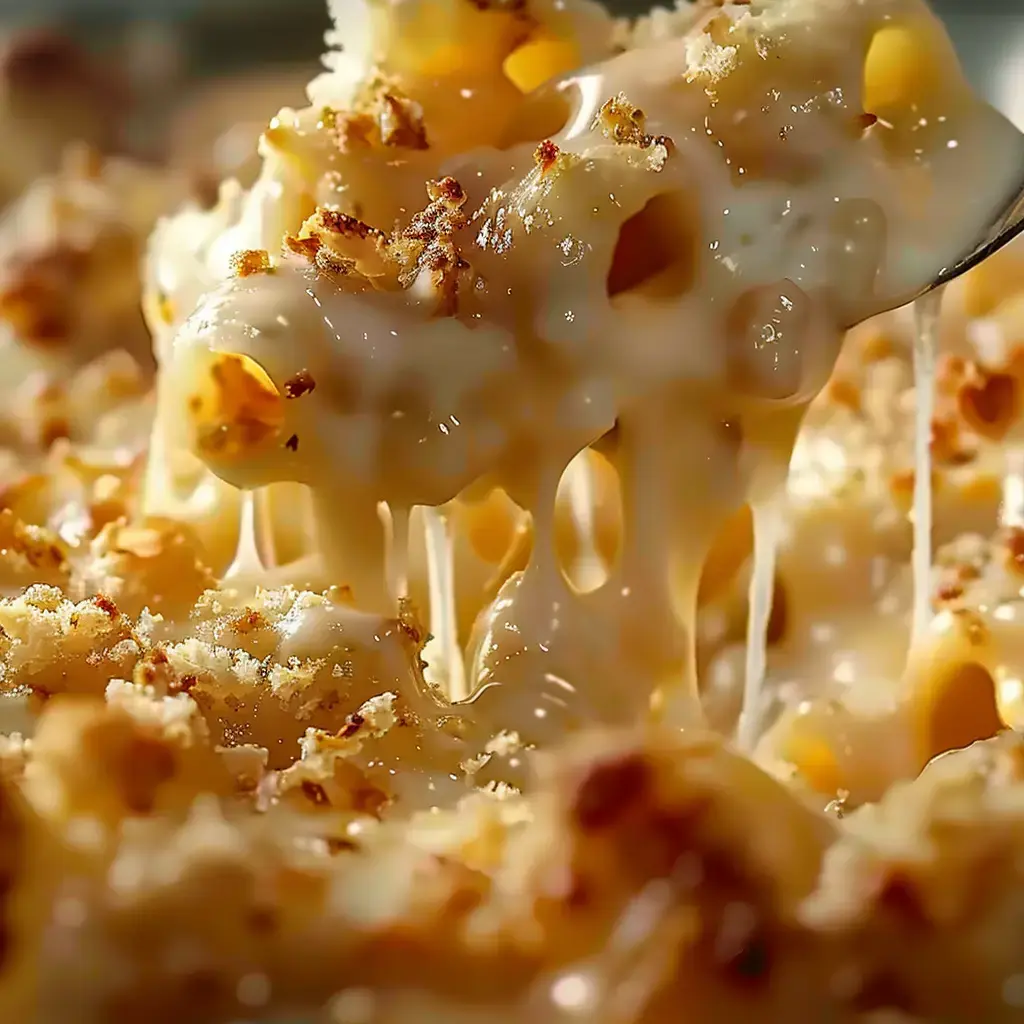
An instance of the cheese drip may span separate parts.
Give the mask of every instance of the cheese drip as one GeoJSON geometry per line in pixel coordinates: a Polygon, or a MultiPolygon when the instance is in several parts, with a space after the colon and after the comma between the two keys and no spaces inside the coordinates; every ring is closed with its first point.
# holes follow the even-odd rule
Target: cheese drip
{"type": "Polygon", "coordinates": [[[915,443],[913,509],[914,541],[912,559],[914,585],[913,640],[920,641],[924,636],[931,618],[930,594],[932,524],[932,469],[931,446],[932,423],[935,403],[935,367],[937,330],[942,298],[941,291],[934,291],[918,300],[915,305],[915,335],[913,355],[915,390],[915,443]]]}
{"type": "Polygon", "coordinates": [[[754,545],[754,562],[749,587],[747,644],[743,701],[738,727],[737,740],[740,748],[748,752],[753,750],[758,738],[760,720],[764,709],[762,690],[767,668],[768,627],[772,609],[777,550],[782,514],[781,504],[776,501],[755,506],[753,513],[754,545]]]}
{"type": "Polygon", "coordinates": [[[1007,527],[1024,527],[1024,446],[1018,442],[1012,444],[1006,454],[1006,465],[1003,481],[1000,514],[1000,524],[1007,527]]]}
{"type": "MultiPolygon", "coordinates": [[[[779,1],[709,12],[689,32],[563,75],[525,97],[503,96],[470,149],[471,123],[395,162],[370,150],[358,167],[337,145],[339,113],[285,112],[264,137],[265,172],[243,205],[265,252],[247,254],[257,271],[234,274],[212,289],[164,348],[159,428],[236,488],[296,480],[312,489],[320,551],[330,576],[366,611],[385,615],[403,593],[401,543],[391,549],[378,510],[428,509],[431,620],[451,696],[462,692],[456,665],[464,656],[470,695],[452,708],[480,738],[511,729],[526,743],[542,743],[586,722],[632,720],[651,710],[682,727],[701,722],[695,651],[696,611],[702,569],[721,525],[749,502],[757,524],[742,744],[756,740],[775,542],[774,505],[804,411],[832,370],[846,328],[917,293],[969,246],[1004,198],[1024,154],[1021,139],[1000,116],[973,99],[953,67],[926,97],[907,97],[874,66],[879,35],[905,23],[945,59],[948,45],[917,0],[858,3],[779,1]],[[482,609],[464,652],[456,652],[444,509],[497,486],[531,516],[532,541],[498,573],[496,597],[482,609]],[[574,587],[559,567],[555,525],[558,483],[580,453],[596,443],[616,467],[622,494],[621,544],[600,585],[574,587]],[[410,220],[415,181],[429,180],[426,208],[410,220]],[[300,196],[328,204],[306,221],[300,196]],[[225,398],[226,366],[234,366],[235,398],[225,398]],[[394,187],[385,197],[368,168],[394,187]],[[283,256],[275,243],[282,230],[290,236],[283,256]]],[[[461,88],[457,72],[428,87],[436,70],[396,66],[393,78],[425,115],[461,88]]],[[[210,251],[239,247],[244,232],[232,228],[210,251]]],[[[915,521],[922,536],[929,526],[926,495],[918,500],[915,521]]]]}
{"type": "Polygon", "coordinates": [[[456,616],[453,544],[450,524],[443,511],[427,508],[424,512],[424,529],[427,553],[429,588],[430,640],[424,650],[429,681],[440,687],[453,702],[467,697],[464,661],[458,637],[458,625],[456,616]]]}
{"type": "Polygon", "coordinates": [[[260,552],[257,536],[257,521],[256,496],[251,490],[243,493],[240,512],[239,535],[238,544],[235,555],[224,576],[226,583],[240,577],[258,578],[267,567],[260,552]]]}

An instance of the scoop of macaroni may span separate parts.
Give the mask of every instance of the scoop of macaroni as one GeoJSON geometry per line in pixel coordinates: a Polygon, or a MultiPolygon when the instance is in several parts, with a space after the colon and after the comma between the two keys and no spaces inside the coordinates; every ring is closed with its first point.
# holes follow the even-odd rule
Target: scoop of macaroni
{"type": "MultiPolygon", "coordinates": [[[[473,124],[486,46],[472,62],[411,45],[415,7],[386,29],[373,19],[311,91],[317,106],[279,116],[264,135],[265,173],[239,205],[237,223],[210,240],[204,270],[226,276],[166,341],[160,399],[161,446],[188,449],[230,485],[257,492],[285,481],[305,485],[318,556],[361,606],[381,613],[408,592],[409,511],[414,506],[446,507],[498,487],[531,516],[530,558],[480,610],[465,656],[466,715],[532,735],[590,719],[615,721],[658,700],[668,715],[695,718],[694,613],[699,577],[721,520],[749,502],[755,509],[761,555],[803,411],[830,375],[845,328],[921,289],[967,245],[1011,188],[1019,141],[998,116],[969,98],[944,37],[916,4],[821,5],[786,2],[708,10],[682,33],[555,76],[525,96],[511,88],[529,58],[555,60],[564,26],[541,11],[464,11],[438,35],[480,28],[497,53],[484,66],[505,80],[469,153],[461,133],[473,124]],[[621,491],[621,535],[601,587],[580,595],[561,573],[553,528],[559,483],[578,452],[602,440],[610,448],[621,491]],[[949,210],[948,189],[968,174],[985,185],[949,210]],[[977,155],[995,144],[1006,156],[983,175],[977,155]],[[324,105],[349,76],[348,110],[324,105]]],[[[153,266],[174,265],[171,224],[157,238],[153,266]]]]}

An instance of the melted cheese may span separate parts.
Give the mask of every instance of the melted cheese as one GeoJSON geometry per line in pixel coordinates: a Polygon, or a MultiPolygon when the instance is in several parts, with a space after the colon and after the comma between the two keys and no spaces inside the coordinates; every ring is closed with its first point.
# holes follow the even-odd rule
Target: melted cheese
{"type": "MultiPolygon", "coordinates": [[[[845,328],[913,295],[971,244],[1008,192],[1024,145],[1004,121],[969,96],[921,4],[890,0],[855,5],[778,0],[709,12],[684,34],[599,61],[522,97],[502,86],[489,100],[487,123],[475,120],[474,96],[511,40],[503,14],[480,12],[480,67],[445,65],[443,30],[436,49],[408,47],[369,18],[354,51],[312,89],[317,103],[366,102],[365,83],[387,80],[408,99],[380,100],[419,117],[400,160],[387,162],[387,150],[337,141],[352,125],[320,107],[280,114],[263,138],[264,172],[249,194],[236,201],[232,225],[200,244],[204,273],[224,276],[235,249],[270,249],[272,265],[222,280],[163,341],[160,425],[166,444],[196,453],[217,476],[242,489],[296,480],[312,490],[318,549],[330,576],[367,611],[385,614],[409,591],[406,509],[456,507],[470,491],[500,487],[531,517],[529,558],[506,569],[458,657],[444,529],[458,518],[429,516],[429,597],[438,663],[452,667],[448,693],[461,693],[457,664],[463,656],[471,696],[461,709],[487,733],[513,728],[527,741],[546,739],[587,721],[632,719],[650,707],[680,725],[700,720],[695,639],[700,573],[722,523],[748,502],[754,507],[755,543],[742,741],[752,747],[758,732],[780,494],[804,411],[833,370],[845,328]],[[599,586],[566,580],[556,545],[558,484],[581,451],[599,441],[611,457],[621,490],[621,540],[599,586]],[[418,231],[437,231],[438,206],[449,189],[448,264],[420,262],[399,273],[386,262],[398,245],[367,225],[407,223],[423,178],[437,179],[418,231]],[[285,232],[341,252],[339,266],[277,253],[285,232]],[[299,229],[316,202],[359,221],[315,218],[299,229]],[[527,132],[561,110],[548,142],[527,132]],[[298,398],[288,392],[299,373],[316,383],[298,398]],[[897,75],[892,62],[909,48],[915,59],[897,75]],[[389,58],[371,72],[373,46],[389,58]]],[[[929,504],[921,492],[915,505],[919,537],[929,530],[929,504]]],[[[928,563],[923,539],[916,560],[919,594],[928,563]]]]}

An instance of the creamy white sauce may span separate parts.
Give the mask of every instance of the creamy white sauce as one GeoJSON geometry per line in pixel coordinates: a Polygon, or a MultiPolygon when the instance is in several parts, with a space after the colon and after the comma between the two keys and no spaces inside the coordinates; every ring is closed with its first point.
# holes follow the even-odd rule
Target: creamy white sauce
{"type": "MultiPolygon", "coordinates": [[[[335,280],[289,255],[267,273],[227,280],[206,297],[166,349],[160,417],[203,429],[187,409],[220,358],[239,354],[257,363],[280,393],[300,369],[316,379],[316,391],[280,404],[277,421],[253,442],[228,451],[187,439],[219,477],[246,489],[291,479],[312,489],[320,550],[328,570],[366,611],[385,615],[407,591],[406,509],[453,507],[469,489],[499,486],[532,518],[532,545],[526,565],[506,565],[496,598],[482,610],[464,655],[470,695],[457,709],[488,732],[515,728],[527,742],[542,742],[586,722],[631,720],[649,710],[684,727],[701,721],[695,641],[700,573],[719,528],[747,501],[755,508],[756,538],[741,744],[749,749],[757,737],[774,564],[773,500],[782,485],[802,415],[831,372],[846,327],[917,294],[974,242],[1007,192],[1024,155],[1021,136],[959,86],[952,67],[940,107],[915,123],[863,123],[864,58],[875,31],[895,18],[927,16],[914,0],[813,4],[782,0],[724,12],[734,23],[731,53],[717,51],[701,30],[597,63],[546,88],[570,106],[551,164],[534,163],[535,140],[505,149],[487,148],[503,130],[489,122],[481,149],[466,151],[463,133],[396,168],[318,164],[329,147],[312,112],[284,115],[263,144],[269,155],[288,136],[313,165],[368,187],[374,174],[394,182],[393,199],[371,189],[367,204],[385,220],[421,204],[409,181],[455,173],[469,196],[470,224],[454,238],[475,276],[451,315],[437,317],[425,274],[408,290],[379,290],[355,275],[335,280]],[[556,551],[556,492],[567,466],[615,427],[610,453],[623,494],[619,556],[594,587],[567,583],[556,551]],[[620,93],[646,113],[645,132],[672,140],[616,144],[600,127],[602,105],[620,93]],[[706,73],[706,53],[736,65],[719,77],[706,73]],[[378,514],[382,502],[392,510],[398,538],[391,542],[378,514]]],[[[427,516],[430,621],[445,691],[461,696],[447,515],[427,516]]],[[[288,210],[299,187],[271,158],[245,205],[246,217],[209,251],[259,244],[300,225],[288,210]]],[[[930,327],[919,344],[919,489],[915,502],[917,609],[928,599],[930,327]]],[[[326,196],[324,180],[305,178],[308,194],[326,196]]],[[[524,113],[505,92],[496,112],[524,113]]],[[[580,512],[580,534],[593,532],[580,512]]]]}

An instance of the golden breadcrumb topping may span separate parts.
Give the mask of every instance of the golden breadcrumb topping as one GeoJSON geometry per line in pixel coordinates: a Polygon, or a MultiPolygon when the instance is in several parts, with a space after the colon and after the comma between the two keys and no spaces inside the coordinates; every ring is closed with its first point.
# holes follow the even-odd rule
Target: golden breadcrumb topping
{"type": "Polygon", "coordinates": [[[623,92],[605,102],[598,113],[596,126],[606,138],[620,145],[631,145],[644,149],[655,146],[665,149],[665,156],[672,151],[673,142],[665,136],[654,137],[646,133],[646,115],[642,110],[631,103],[623,92]]]}
{"type": "Polygon", "coordinates": [[[284,243],[293,252],[311,261],[317,268],[326,273],[340,275],[355,273],[371,279],[382,276],[387,266],[388,240],[386,234],[353,217],[330,209],[318,208],[316,212],[304,222],[297,236],[287,236],[284,243]]]}
{"type": "Polygon", "coordinates": [[[331,133],[342,152],[357,151],[361,148],[379,146],[415,150],[428,149],[428,143],[422,108],[418,103],[405,96],[396,84],[379,75],[370,81],[356,99],[350,112],[341,112],[329,109],[323,112],[322,121],[331,133]]]}
{"type": "Polygon", "coordinates": [[[434,301],[437,315],[451,315],[456,311],[459,286],[469,270],[469,264],[463,259],[457,237],[469,220],[463,212],[467,197],[456,179],[449,177],[427,184],[428,205],[412,217],[408,225],[389,235],[355,218],[333,210],[321,208],[303,224],[298,236],[286,236],[285,244],[288,249],[310,261],[323,272],[342,276],[354,274],[384,286],[388,279],[403,287],[415,287],[434,301]]]}
{"type": "Polygon", "coordinates": [[[231,258],[230,263],[232,272],[239,277],[247,277],[262,273],[269,273],[272,269],[269,253],[265,250],[247,250],[235,253],[231,258]]]}

